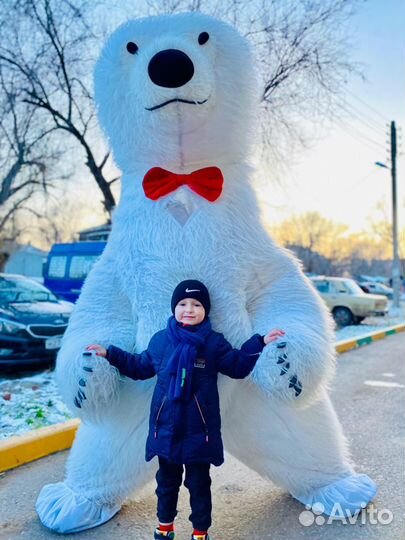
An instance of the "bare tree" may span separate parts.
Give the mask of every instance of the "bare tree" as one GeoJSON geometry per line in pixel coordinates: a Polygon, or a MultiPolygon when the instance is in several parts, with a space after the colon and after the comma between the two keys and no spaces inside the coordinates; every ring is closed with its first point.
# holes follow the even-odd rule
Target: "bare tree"
{"type": "Polygon", "coordinates": [[[12,24],[8,24],[0,44],[0,61],[19,77],[24,100],[34,110],[41,110],[52,122],[55,130],[69,135],[79,144],[85,155],[85,162],[103,195],[103,202],[105,210],[110,213],[116,203],[110,187],[118,178],[107,180],[104,169],[109,157],[108,152],[98,158],[97,144],[94,139],[94,109],[90,87],[91,63],[98,48],[99,41],[86,21],[86,11],[89,3],[85,1],[69,0],[11,0],[2,10],[0,21],[9,17],[10,7],[13,12],[12,24]]]}
{"type": "Polygon", "coordinates": [[[18,82],[11,74],[7,74],[5,69],[0,67],[0,219],[0,231],[4,234],[7,223],[16,212],[24,208],[35,193],[42,191],[46,193],[53,185],[53,167],[61,155],[54,146],[50,144],[49,138],[52,128],[48,129],[40,120],[34,109],[22,101],[18,82]]]}
{"type": "MultiPolygon", "coordinates": [[[[29,242],[44,250],[49,250],[52,245],[56,243],[77,241],[80,231],[99,224],[103,219],[103,210],[95,197],[78,197],[76,192],[67,185],[59,184],[48,197],[41,196],[39,203],[35,205],[41,211],[22,211],[12,218],[9,225],[7,234],[4,239],[10,240],[14,239],[23,244],[29,242]]],[[[94,192],[98,189],[93,185],[90,189],[94,192]]],[[[1,238],[0,240],[0,253],[1,251],[1,238]]]]}
{"type": "MultiPolygon", "coordinates": [[[[238,27],[252,43],[257,56],[261,83],[263,148],[272,161],[291,161],[292,145],[296,143],[303,144],[308,140],[302,121],[310,119],[316,127],[326,118],[330,118],[338,109],[338,99],[346,79],[355,69],[348,55],[348,38],[344,27],[354,8],[362,0],[258,0],[251,2],[235,0],[146,0],[144,5],[136,4],[137,12],[164,13],[184,11],[202,11],[226,20],[238,27]]],[[[21,91],[27,104],[47,118],[57,133],[67,134],[84,155],[86,166],[102,192],[104,208],[109,215],[115,204],[113,185],[118,179],[109,172],[109,153],[102,147],[95,123],[91,84],[92,67],[101,44],[96,27],[101,21],[92,17],[95,3],[90,0],[10,0],[0,5],[0,65],[6,65],[11,72],[21,80],[21,91]]],[[[100,0],[97,5],[97,15],[107,19],[114,1],[104,2],[100,0]]],[[[133,2],[121,1],[118,7],[134,17],[133,2]]]]}
{"type": "MultiPolygon", "coordinates": [[[[369,220],[370,228],[372,232],[384,245],[389,246],[389,257],[392,257],[393,234],[392,229],[392,218],[388,209],[386,202],[380,201],[376,206],[374,210],[373,215],[369,220]]],[[[405,259],[405,227],[401,227],[398,232],[398,243],[399,255],[401,259],[405,259]]],[[[405,200],[402,206],[402,210],[405,211],[405,200]]]]}

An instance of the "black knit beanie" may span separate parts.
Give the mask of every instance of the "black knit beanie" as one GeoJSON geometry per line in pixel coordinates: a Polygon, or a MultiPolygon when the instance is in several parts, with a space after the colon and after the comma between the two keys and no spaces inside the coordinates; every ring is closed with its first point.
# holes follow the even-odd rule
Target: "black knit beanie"
{"type": "Polygon", "coordinates": [[[207,317],[209,313],[211,307],[209,294],[208,290],[204,284],[197,280],[185,280],[178,284],[174,290],[171,301],[171,308],[173,315],[175,310],[176,305],[182,300],[186,298],[192,298],[199,301],[203,306],[205,310],[205,317],[207,317]]]}

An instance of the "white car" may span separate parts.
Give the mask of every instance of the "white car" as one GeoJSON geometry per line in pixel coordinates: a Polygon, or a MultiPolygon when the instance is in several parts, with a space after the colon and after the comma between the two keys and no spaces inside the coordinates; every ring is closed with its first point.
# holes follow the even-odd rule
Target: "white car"
{"type": "Polygon", "coordinates": [[[393,289],[381,283],[375,282],[361,282],[359,285],[366,293],[379,294],[386,296],[390,301],[393,297],[393,289]]]}
{"type": "Polygon", "coordinates": [[[353,279],[324,276],[311,277],[311,281],[326,304],[331,311],[337,325],[341,327],[353,324],[358,324],[365,318],[369,316],[382,316],[386,314],[388,310],[388,302],[385,296],[373,294],[366,294],[353,279]]]}

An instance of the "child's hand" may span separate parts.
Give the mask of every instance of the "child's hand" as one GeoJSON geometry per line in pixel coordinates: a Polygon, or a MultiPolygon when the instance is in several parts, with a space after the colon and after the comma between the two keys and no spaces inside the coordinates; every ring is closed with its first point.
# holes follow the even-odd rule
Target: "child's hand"
{"type": "Polygon", "coordinates": [[[91,351],[95,351],[97,356],[101,356],[102,357],[107,358],[107,350],[103,347],[100,345],[96,344],[92,344],[87,347],[86,350],[91,351]]]}
{"type": "Polygon", "coordinates": [[[282,337],[286,334],[285,333],[283,330],[277,329],[273,329],[267,334],[263,338],[266,345],[267,345],[271,342],[272,342],[276,341],[278,337],[282,337]]]}

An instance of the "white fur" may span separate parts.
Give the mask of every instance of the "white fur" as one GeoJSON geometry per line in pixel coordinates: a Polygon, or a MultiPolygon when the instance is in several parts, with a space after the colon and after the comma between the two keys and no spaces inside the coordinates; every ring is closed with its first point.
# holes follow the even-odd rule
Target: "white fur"
{"type": "MultiPolygon", "coordinates": [[[[267,345],[251,377],[243,382],[220,378],[221,406],[226,449],[255,470],[282,485],[295,496],[310,491],[352,473],[341,428],[326,392],[335,365],[331,317],[290,253],[275,245],[263,228],[251,181],[253,172],[247,160],[254,140],[254,117],[258,102],[256,76],[248,44],[231,26],[199,13],[134,20],[122,25],[109,39],[96,66],[95,87],[99,118],[123,174],[121,200],[113,219],[113,228],[106,250],[89,276],[73,314],[57,361],[57,376],[66,401],[71,407],[85,363],[81,353],[88,343],[114,344],[127,350],[142,351],[154,333],[166,325],[173,287],[187,277],[202,280],[209,288],[212,301],[212,325],[237,347],[254,332],[264,333],[273,328],[284,328],[290,371],[281,377],[276,344],[267,345]],[[225,179],[223,193],[217,202],[211,204],[185,187],[155,202],[146,198],[141,185],[145,173],[156,165],[182,174],[213,164],[221,168],[225,179]],[[195,65],[195,76],[180,89],[163,88],[153,84],[147,74],[148,62],[156,52],[166,48],[179,49],[187,53],[195,65]],[[154,111],[144,109],[176,97],[208,102],[202,105],[175,103],[154,111]],[[288,385],[288,378],[296,373],[304,388],[299,398],[288,385]],[[127,53],[126,42],[134,41],[140,49],[135,56],[127,53]],[[198,45],[198,35],[205,30],[211,37],[205,45],[198,45]]],[[[88,399],[77,412],[83,421],[68,464],[66,484],[92,501],[119,502],[133,489],[141,486],[150,476],[150,467],[143,462],[149,404],[154,381],[134,382],[122,377],[102,359],[87,380],[88,399]]]]}

